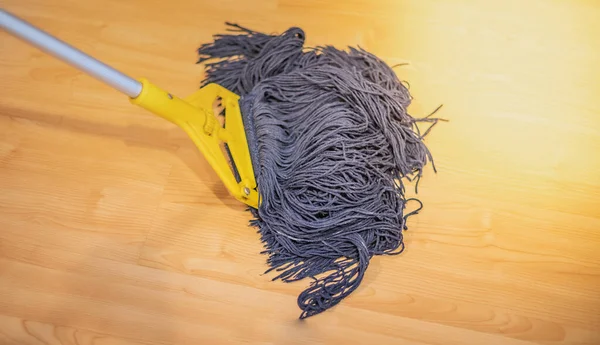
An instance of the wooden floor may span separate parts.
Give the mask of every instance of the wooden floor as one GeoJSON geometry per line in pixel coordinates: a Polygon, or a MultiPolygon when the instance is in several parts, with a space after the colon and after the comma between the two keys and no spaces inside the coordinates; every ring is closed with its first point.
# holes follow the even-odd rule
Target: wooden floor
{"type": "Polygon", "coordinates": [[[436,176],[429,168],[418,193],[426,209],[410,221],[405,253],[396,257],[375,257],[359,290],[332,310],[300,323],[296,297],[310,282],[287,284],[270,281],[257,232],[248,226],[249,214],[230,196],[184,134],[174,126],[131,105],[124,96],[2,32],[0,38],[0,344],[219,344],[242,343],[279,344],[535,344],[600,344],[600,2],[544,0],[511,1],[281,0],[239,1],[88,0],[1,0],[0,5],[133,76],[145,77],[181,96],[194,92],[202,78],[203,68],[195,63],[195,48],[224,30],[224,21],[233,21],[265,32],[279,32],[293,25],[305,28],[308,44],[360,45],[391,64],[410,63],[396,70],[410,85],[415,100],[409,111],[419,117],[444,104],[440,114],[451,122],[440,124],[427,139],[440,171],[436,176]]]}

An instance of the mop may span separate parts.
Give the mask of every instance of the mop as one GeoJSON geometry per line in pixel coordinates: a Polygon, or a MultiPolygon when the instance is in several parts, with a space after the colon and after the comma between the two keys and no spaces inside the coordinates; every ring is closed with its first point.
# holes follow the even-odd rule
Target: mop
{"type": "Polygon", "coordinates": [[[215,41],[199,47],[200,63],[206,63],[207,77],[203,84],[216,83],[242,96],[240,103],[253,164],[261,199],[258,209],[252,209],[254,217],[252,224],[257,227],[268,254],[269,271],[277,271],[275,278],[290,282],[310,277],[314,281],[297,299],[302,312],[300,318],[312,316],[334,306],[358,287],[373,255],[393,255],[401,253],[404,248],[402,231],[406,228],[406,218],[420,209],[403,215],[406,205],[402,179],[420,178],[424,165],[432,158],[422,139],[430,129],[421,135],[415,122],[426,121],[435,125],[439,119],[429,117],[417,120],[408,115],[406,109],[412,100],[409,92],[390,67],[378,58],[362,49],[350,48],[346,51],[329,46],[304,49],[305,32],[298,28],[291,28],[280,35],[266,35],[228,22],[232,34],[215,36],[215,41]]]}
{"type": "Polygon", "coordinates": [[[336,305],[360,285],[373,255],[397,255],[404,250],[403,235],[407,217],[418,212],[422,205],[407,214],[403,180],[420,179],[424,167],[432,158],[422,139],[439,120],[431,117],[416,120],[405,111],[411,100],[409,92],[390,67],[381,60],[362,49],[339,50],[330,46],[304,48],[305,33],[299,28],[291,28],[280,35],[267,35],[228,23],[232,34],[215,36],[215,41],[199,47],[199,62],[206,65],[206,78],[198,92],[185,99],[180,99],[145,80],[136,81],[101,63],[95,69],[81,63],[87,58],[97,61],[5,12],[0,12],[3,28],[91,74],[130,96],[132,102],[182,127],[205,156],[233,196],[248,205],[268,256],[269,272],[276,271],[274,279],[291,282],[311,277],[312,283],[297,297],[302,319],[320,313],[336,305]],[[416,124],[419,120],[431,123],[431,127],[422,134],[416,124]],[[223,108],[215,113],[211,107],[216,99],[223,108]],[[225,116],[224,126],[215,120],[219,114],[225,116]]]}

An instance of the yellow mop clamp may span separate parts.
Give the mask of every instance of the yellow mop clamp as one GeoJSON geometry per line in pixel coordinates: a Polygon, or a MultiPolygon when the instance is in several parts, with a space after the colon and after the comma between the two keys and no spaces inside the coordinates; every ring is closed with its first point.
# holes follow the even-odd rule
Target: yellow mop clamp
{"type": "Polygon", "coordinates": [[[208,84],[185,99],[181,99],[166,92],[142,78],[142,91],[136,98],[131,98],[131,102],[140,106],[159,116],[163,117],[182,128],[192,140],[221,179],[231,194],[239,200],[254,208],[258,208],[258,196],[254,174],[238,100],[239,96],[216,84],[208,84]],[[221,126],[214,113],[212,105],[218,98],[226,112],[225,126],[221,126]],[[236,178],[221,147],[221,143],[226,143],[240,178],[239,183],[236,178]]]}
{"type": "Polygon", "coordinates": [[[256,182],[239,105],[239,96],[216,84],[209,84],[184,99],[179,98],[159,88],[145,79],[136,80],[99,61],[0,8],[0,27],[17,37],[66,62],[129,96],[132,103],[170,121],[183,129],[202,153],[232,195],[240,201],[254,208],[258,207],[258,193],[256,189],[256,182]],[[213,109],[214,102],[219,100],[226,113],[226,120],[224,126],[218,121],[213,109]],[[229,163],[228,156],[221,147],[226,144],[237,173],[237,177],[229,163]]]}

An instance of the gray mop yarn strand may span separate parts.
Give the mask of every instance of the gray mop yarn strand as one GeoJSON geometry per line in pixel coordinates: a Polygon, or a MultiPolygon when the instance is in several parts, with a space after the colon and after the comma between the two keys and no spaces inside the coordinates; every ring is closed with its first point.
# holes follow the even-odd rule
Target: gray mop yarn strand
{"type": "Polygon", "coordinates": [[[412,100],[409,92],[389,66],[373,55],[361,49],[354,48],[344,51],[328,46],[304,49],[304,31],[294,27],[279,35],[266,35],[229,23],[235,34],[215,36],[215,41],[199,48],[200,62],[206,62],[207,77],[204,83],[217,83],[242,96],[241,104],[261,200],[251,223],[258,228],[268,259],[269,271],[278,272],[274,279],[290,282],[310,277],[314,281],[298,296],[298,304],[302,311],[300,318],[305,318],[319,313],[337,304],[360,285],[372,255],[395,255],[404,251],[403,236],[407,217],[418,212],[420,208],[406,215],[403,179],[420,178],[423,168],[432,158],[416,125],[416,121],[438,122],[435,118],[414,119],[405,111],[412,100]]]}

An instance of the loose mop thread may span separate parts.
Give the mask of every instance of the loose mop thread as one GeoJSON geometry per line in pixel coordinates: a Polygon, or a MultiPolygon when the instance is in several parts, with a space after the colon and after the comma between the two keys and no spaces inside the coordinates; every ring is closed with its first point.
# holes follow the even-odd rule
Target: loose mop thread
{"type": "MultiPolygon", "coordinates": [[[[361,49],[351,48],[346,52],[330,46],[304,49],[304,31],[294,27],[279,35],[266,35],[232,24],[228,25],[236,34],[216,36],[214,42],[199,47],[200,62],[206,62],[207,76],[205,83],[217,83],[242,96],[241,104],[261,200],[260,208],[251,210],[255,218],[251,223],[258,228],[271,271],[279,273],[274,279],[290,282],[310,277],[314,280],[298,297],[298,304],[302,311],[300,319],[317,314],[334,306],[358,287],[373,255],[395,255],[404,251],[403,236],[407,217],[417,211],[402,215],[407,201],[404,196],[403,179],[420,178],[423,168],[431,157],[416,126],[417,120],[408,115],[406,109],[411,101],[411,95],[389,66],[373,55],[361,49]]],[[[420,120],[436,123],[437,119],[426,118],[420,120]]]]}

